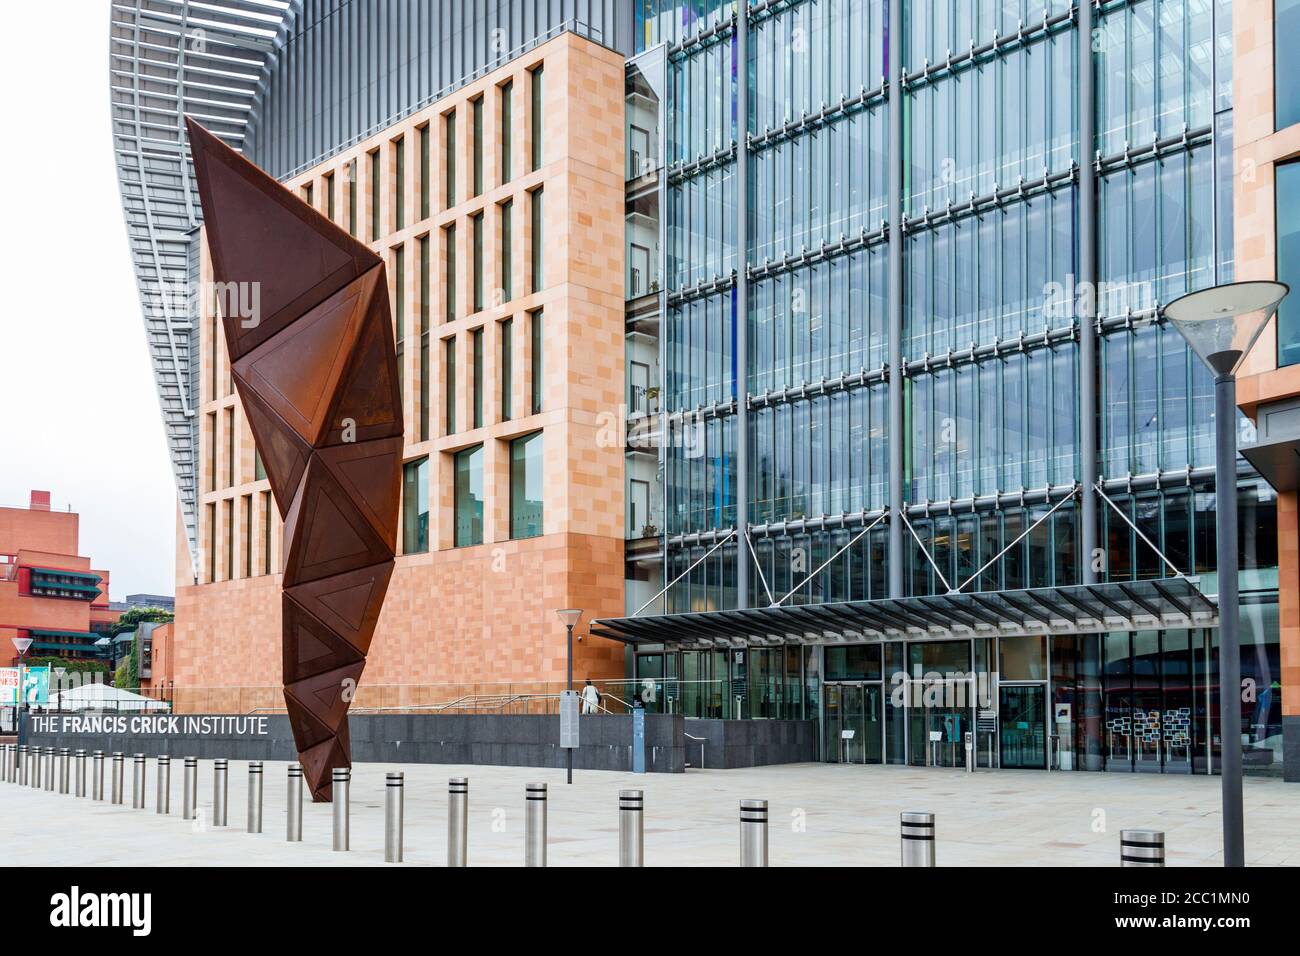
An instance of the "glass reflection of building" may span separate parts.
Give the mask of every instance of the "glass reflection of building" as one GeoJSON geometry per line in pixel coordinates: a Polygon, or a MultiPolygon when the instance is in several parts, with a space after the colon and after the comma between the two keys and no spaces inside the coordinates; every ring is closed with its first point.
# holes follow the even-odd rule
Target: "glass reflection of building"
{"type": "MultiPolygon", "coordinates": [[[[891,146],[889,0],[751,1],[740,25],[731,2],[638,0],[634,63],[662,73],[662,362],[664,583],[666,613],[827,602],[1146,580],[1183,572],[1214,594],[1213,381],[1158,310],[1178,294],[1232,278],[1231,7],[1227,0],[1111,0],[1079,11],[1067,0],[903,0],[894,13],[901,66],[899,140],[891,146]],[[1082,115],[1080,50],[1091,51],[1093,113],[1082,115]],[[709,553],[744,516],[754,551],[736,536],[709,553]]],[[[1217,750],[1217,630],[1182,630],[664,651],[638,655],[636,677],[665,683],[658,705],[701,717],[818,718],[825,760],[954,763],[969,729],[983,765],[1204,772],[1217,750]],[[985,703],[889,705],[898,675],[932,690],[938,674],[999,674],[985,703]]],[[[1281,760],[1275,495],[1242,459],[1240,463],[1244,723],[1248,769],[1277,769],[1281,760]]]]}

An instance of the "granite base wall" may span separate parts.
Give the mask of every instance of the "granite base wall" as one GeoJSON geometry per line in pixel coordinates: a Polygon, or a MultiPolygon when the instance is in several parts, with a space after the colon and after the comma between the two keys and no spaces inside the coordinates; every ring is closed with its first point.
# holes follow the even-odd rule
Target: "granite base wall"
{"type": "Polygon", "coordinates": [[[686,719],[684,729],[687,760],[691,767],[711,769],[728,769],[814,761],[818,760],[817,737],[817,722],[809,720],[750,720],[686,719]]]}
{"type": "MultiPolygon", "coordinates": [[[[413,763],[545,767],[557,768],[565,766],[565,753],[559,746],[559,717],[552,715],[350,715],[349,719],[353,762],[413,763]]],[[[40,732],[30,716],[25,719],[19,742],[30,745],[132,754],[187,756],[241,760],[295,760],[296,754],[288,721],[284,715],[262,715],[265,733],[236,732],[184,733],[111,732],[40,732]]],[[[580,748],[573,753],[576,769],[631,771],[632,717],[599,715],[580,718],[580,748]]],[[[646,714],[646,769],[651,772],[679,773],[685,771],[684,720],[680,715],[646,714]]],[[[228,718],[233,715],[181,715],[182,727],[189,718],[228,718]]],[[[241,716],[246,726],[252,718],[241,716]]]]}

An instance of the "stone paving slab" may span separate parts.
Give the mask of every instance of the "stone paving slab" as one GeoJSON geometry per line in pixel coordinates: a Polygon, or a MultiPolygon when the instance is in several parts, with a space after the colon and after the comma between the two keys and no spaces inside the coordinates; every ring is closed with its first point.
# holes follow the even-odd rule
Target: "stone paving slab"
{"type": "MultiPolygon", "coordinates": [[[[127,766],[122,807],[0,782],[0,838],[8,865],[320,866],[383,865],[384,788],[386,771],[405,771],[405,864],[444,865],[446,852],[447,779],[455,775],[470,778],[469,859],[472,865],[522,865],[524,784],[549,784],[549,866],[617,864],[617,792],[623,788],[644,789],[646,865],[735,866],[738,859],[738,800],[763,797],[769,801],[771,865],[899,865],[898,813],[909,809],[935,812],[938,865],[1117,866],[1119,829],[1130,827],[1164,829],[1170,866],[1220,866],[1219,779],[1207,777],[1016,771],[972,773],[941,769],[802,764],[734,770],[694,770],[677,775],[576,771],[574,786],[566,786],[563,771],[507,767],[361,764],[353,768],[350,853],[331,851],[332,807],[304,800],[303,843],[285,842],[286,762],[265,762],[264,833],[246,833],[247,763],[230,762],[229,827],[194,826],[180,816],[182,761],[173,758],[171,815],[155,813],[156,762],[148,762],[145,811],[131,809],[131,768],[127,766]]],[[[1249,865],[1300,865],[1300,786],[1272,778],[1245,779],[1246,853],[1249,865]]],[[[200,761],[198,807],[210,822],[213,778],[212,761],[200,761]]]]}

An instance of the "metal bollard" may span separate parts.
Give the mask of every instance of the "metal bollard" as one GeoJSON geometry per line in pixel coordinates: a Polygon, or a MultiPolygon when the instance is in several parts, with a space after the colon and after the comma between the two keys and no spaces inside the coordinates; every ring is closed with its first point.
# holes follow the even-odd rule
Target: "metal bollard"
{"type": "Polygon", "coordinates": [[[749,799],[740,801],[740,867],[768,867],[768,804],[766,800],[749,799]]]}
{"type": "Polygon", "coordinates": [[[119,805],[123,803],[124,768],[124,754],[120,752],[112,752],[111,803],[119,805]]]}
{"type": "Polygon", "coordinates": [[[222,827],[227,826],[228,806],[228,760],[224,758],[216,758],[214,762],[213,826],[222,827]]]}
{"type": "Polygon", "coordinates": [[[70,765],[70,752],[69,748],[60,748],[58,752],[58,762],[59,794],[69,794],[70,765]]]}
{"type": "Polygon", "coordinates": [[[348,851],[350,847],[350,767],[333,768],[332,775],[333,828],[333,851],[348,851]]]}
{"type": "Polygon", "coordinates": [[[77,749],[75,752],[75,796],[83,799],[86,795],[86,760],[87,752],[83,749],[77,749]]]}
{"type": "Polygon", "coordinates": [[[288,842],[300,842],[302,838],[302,802],[303,774],[301,764],[292,763],[288,765],[287,780],[287,829],[286,838],[288,842]]]}
{"type": "Polygon", "coordinates": [[[547,783],[530,783],[526,785],[525,802],[525,867],[545,867],[547,863],[547,783]]]}
{"type": "Polygon", "coordinates": [[[448,799],[448,822],[447,867],[467,867],[468,778],[464,777],[449,778],[448,799]]]}
{"type": "Polygon", "coordinates": [[[142,752],[133,755],[133,787],[132,791],[133,803],[133,809],[145,809],[146,757],[142,752]]]}
{"type": "Polygon", "coordinates": [[[185,756],[183,760],[182,818],[186,820],[194,820],[197,815],[197,788],[198,758],[193,756],[185,756]]]}
{"type": "Polygon", "coordinates": [[[400,772],[388,772],[386,776],[385,854],[385,862],[398,863],[403,861],[404,791],[404,774],[400,772]]]}
{"type": "Polygon", "coordinates": [[[1165,867],[1165,835],[1163,831],[1140,829],[1126,829],[1120,831],[1121,867],[1165,867]]]}
{"type": "Polygon", "coordinates": [[[643,791],[634,789],[619,791],[619,867],[643,867],[644,838],[643,791]]]}
{"type": "Polygon", "coordinates": [[[967,772],[974,772],[975,768],[974,749],[973,733],[968,731],[964,733],[964,746],[967,772]]]}
{"type": "Polygon", "coordinates": [[[247,824],[247,832],[260,834],[262,830],[263,802],[263,761],[250,761],[248,769],[247,824]]]}
{"type": "Polygon", "coordinates": [[[10,745],[6,743],[0,746],[0,781],[9,782],[10,758],[10,745]]]}
{"type": "Polygon", "coordinates": [[[29,749],[27,745],[21,745],[19,748],[18,761],[19,759],[20,778],[19,782],[21,786],[27,786],[30,778],[31,763],[29,749]]]}
{"type": "Polygon", "coordinates": [[[44,756],[44,789],[52,793],[55,789],[55,748],[51,747],[45,747],[44,756]]]}
{"type": "Polygon", "coordinates": [[[104,794],[104,753],[100,750],[95,750],[92,755],[92,800],[102,802],[104,794]]]}
{"type": "Polygon", "coordinates": [[[900,814],[901,844],[901,865],[905,867],[935,867],[935,837],[934,814],[926,812],[904,812],[900,814]]]}
{"type": "Polygon", "coordinates": [[[33,789],[42,789],[42,772],[44,761],[44,756],[43,749],[39,747],[32,747],[30,753],[32,760],[32,771],[30,775],[30,784],[33,789]]]}
{"type": "Polygon", "coordinates": [[[156,814],[170,814],[170,755],[159,755],[157,759],[157,777],[156,814]]]}

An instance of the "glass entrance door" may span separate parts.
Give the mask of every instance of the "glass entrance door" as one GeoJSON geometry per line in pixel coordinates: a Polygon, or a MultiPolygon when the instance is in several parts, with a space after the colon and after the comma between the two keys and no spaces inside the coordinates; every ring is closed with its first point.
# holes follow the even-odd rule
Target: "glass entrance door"
{"type": "Polygon", "coordinates": [[[876,683],[826,683],[825,688],[825,723],[826,735],[824,753],[828,762],[863,763],[881,763],[883,755],[882,724],[883,715],[882,710],[883,697],[881,685],[876,683]]]}
{"type": "Polygon", "coordinates": [[[1047,759],[1045,724],[1046,689],[1044,685],[1001,685],[999,689],[999,704],[1001,767],[1011,769],[1047,769],[1047,759]]]}

